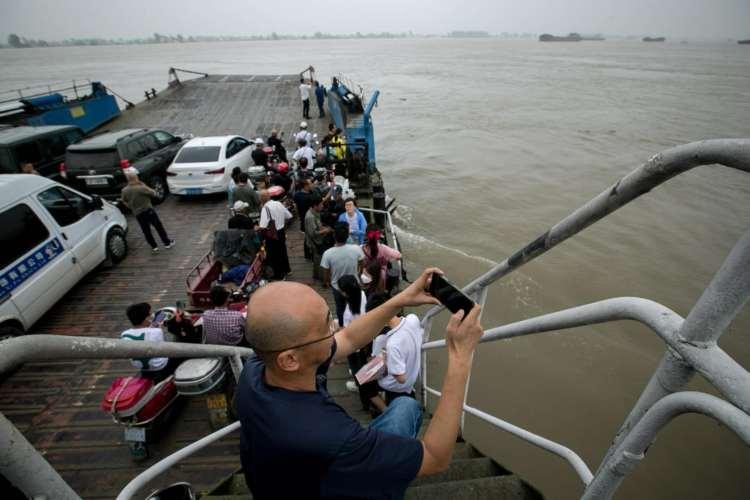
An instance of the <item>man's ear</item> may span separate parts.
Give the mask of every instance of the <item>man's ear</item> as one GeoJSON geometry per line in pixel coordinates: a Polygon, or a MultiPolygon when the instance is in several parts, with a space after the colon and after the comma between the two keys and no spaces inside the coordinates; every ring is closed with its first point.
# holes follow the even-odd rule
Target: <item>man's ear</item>
{"type": "Polygon", "coordinates": [[[289,350],[281,352],[277,355],[276,360],[276,364],[280,370],[288,372],[292,372],[297,371],[300,367],[300,361],[295,351],[293,350],[289,350]]]}

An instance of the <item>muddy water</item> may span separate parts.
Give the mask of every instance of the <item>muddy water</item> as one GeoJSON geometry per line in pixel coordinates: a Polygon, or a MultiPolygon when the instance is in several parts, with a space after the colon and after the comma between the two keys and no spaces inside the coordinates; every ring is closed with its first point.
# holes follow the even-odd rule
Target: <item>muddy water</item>
{"type": "MultiPolygon", "coordinates": [[[[9,50],[0,50],[0,89],[82,77],[99,79],[130,100],[140,100],[144,89],[164,87],[168,66],[227,73],[293,73],[313,63],[323,78],[341,72],[383,93],[375,115],[379,165],[391,196],[398,199],[397,221],[412,271],[436,263],[459,285],[517,250],[653,154],[674,145],[714,137],[750,137],[750,50],[739,45],[610,43],[550,44],[473,40],[421,40],[277,42],[9,50]]],[[[737,238],[750,226],[750,176],[720,167],[705,167],[676,178],[496,284],[490,292],[483,323],[488,327],[567,307],[615,296],[640,296],[660,302],[685,317],[737,238]]],[[[595,470],[609,442],[663,354],[663,347],[652,332],[634,323],[620,322],[481,346],[476,359],[469,400],[472,405],[571,447],[595,470]]],[[[750,451],[722,428],[704,418],[685,415],[667,428],[634,474],[624,482],[618,498],[744,498],[750,490],[746,475],[750,467],[750,451]]],[[[581,489],[571,469],[560,460],[468,418],[467,438],[553,498],[575,498],[581,489]]],[[[750,311],[742,312],[720,344],[744,366],[750,366],[750,311]]],[[[437,380],[443,360],[439,354],[429,358],[437,380]]],[[[691,387],[710,390],[698,380],[691,387]]]]}

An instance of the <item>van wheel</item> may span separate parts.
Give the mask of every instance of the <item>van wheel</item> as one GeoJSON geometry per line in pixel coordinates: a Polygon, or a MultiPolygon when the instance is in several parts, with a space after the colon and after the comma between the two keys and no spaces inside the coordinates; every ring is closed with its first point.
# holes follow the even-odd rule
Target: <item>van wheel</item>
{"type": "Polygon", "coordinates": [[[160,204],[165,200],[168,195],[168,186],[164,178],[157,175],[153,175],[147,183],[156,193],[157,197],[154,204],[160,204]]]}
{"type": "Polygon", "coordinates": [[[128,249],[126,237],[125,233],[121,227],[114,227],[108,232],[106,240],[106,247],[107,257],[112,264],[116,264],[123,260],[127,254],[128,249]]]}
{"type": "Polygon", "coordinates": [[[0,342],[4,340],[23,335],[23,330],[15,325],[9,324],[4,325],[0,326],[0,342]]]}

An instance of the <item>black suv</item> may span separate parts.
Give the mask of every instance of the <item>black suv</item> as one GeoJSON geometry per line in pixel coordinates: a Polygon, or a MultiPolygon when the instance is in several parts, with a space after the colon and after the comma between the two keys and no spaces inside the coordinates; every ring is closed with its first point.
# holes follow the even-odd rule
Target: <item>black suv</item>
{"type": "Polygon", "coordinates": [[[127,182],[123,170],[128,167],[134,167],[139,173],[139,178],[158,193],[160,202],[166,198],[168,190],[165,178],[167,169],[186,140],[162,130],[148,129],[129,129],[95,136],[67,148],[64,169],[68,184],[84,192],[100,195],[110,199],[119,197],[121,190],[127,182]]]}

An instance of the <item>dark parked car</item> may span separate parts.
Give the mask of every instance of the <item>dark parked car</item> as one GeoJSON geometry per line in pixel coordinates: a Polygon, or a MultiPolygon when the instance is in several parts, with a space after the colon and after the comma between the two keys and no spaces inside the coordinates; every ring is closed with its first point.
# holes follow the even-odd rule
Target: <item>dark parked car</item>
{"type": "Polygon", "coordinates": [[[41,126],[37,127],[27,126],[0,128],[0,173],[19,173],[21,164],[30,162],[41,175],[60,181],[59,166],[65,157],[66,148],[71,144],[75,143],[83,138],[83,133],[79,127],[67,125],[58,125],[54,126],[41,126]]]}
{"type": "Polygon", "coordinates": [[[128,167],[134,167],[139,173],[139,177],[159,194],[159,202],[163,201],[169,193],[165,178],[166,170],[186,140],[162,130],[148,129],[129,129],[120,131],[107,133],[87,139],[67,149],[64,169],[68,184],[79,190],[111,199],[118,197],[126,182],[123,170],[128,167]]]}

